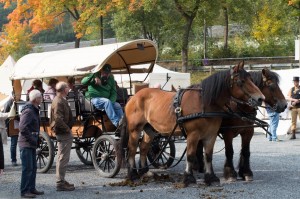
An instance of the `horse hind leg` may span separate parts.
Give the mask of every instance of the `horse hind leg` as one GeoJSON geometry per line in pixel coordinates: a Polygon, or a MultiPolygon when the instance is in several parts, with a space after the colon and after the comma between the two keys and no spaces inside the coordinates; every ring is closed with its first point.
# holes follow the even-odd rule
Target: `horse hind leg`
{"type": "Polygon", "coordinates": [[[136,166],[135,161],[135,157],[138,145],[140,133],[139,133],[136,131],[132,131],[129,136],[128,147],[128,167],[127,178],[132,181],[138,179],[139,177],[136,166]]]}
{"type": "Polygon", "coordinates": [[[142,140],[140,144],[140,164],[139,175],[145,177],[150,177],[154,175],[149,171],[149,168],[147,164],[147,155],[153,139],[153,137],[151,137],[147,134],[145,133],[142,140]]]}
{"type": "Polygon", "coordinates": [[[242,139],[242,147],[240,156],[239,167],[239,171],[238,173],[241,178],[246,181],[252,181],[253,179],[253,173],[250,167],[250,142],[252,138],[253,134],[253,130],[252,133],[250,132],[245,133],[247,134],[241,135],[242,139]]]}

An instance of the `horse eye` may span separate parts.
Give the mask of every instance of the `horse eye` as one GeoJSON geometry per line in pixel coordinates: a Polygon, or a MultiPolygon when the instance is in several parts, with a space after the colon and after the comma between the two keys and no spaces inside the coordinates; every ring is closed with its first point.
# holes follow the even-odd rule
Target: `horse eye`
{"type": "Polygon", "coordinates": [[[239,80],[241,79],[237,80],[237,85],[241,87],[245,82],[245,80],[239,80]]]}

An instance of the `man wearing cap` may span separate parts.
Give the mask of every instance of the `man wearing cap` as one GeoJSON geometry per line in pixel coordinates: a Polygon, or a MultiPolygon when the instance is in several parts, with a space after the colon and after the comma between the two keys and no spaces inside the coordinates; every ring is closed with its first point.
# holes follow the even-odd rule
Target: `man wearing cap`
{"type": "Polygon", "coordinates": [[[116,86],[114,78],[112,74],[111,73],[111,65],[107,64],[105,64],[100,70],[100,71],[89,75],[83,78],[81,82],[84,85],[88,86],[88,90],[86,93],[86,97],[91,100],[92,104],[99,110],[104,109],[107,115],[113,124],[114,126],[118,127],[119,122],[123,115],[123,111],[122,108],[118,102],[116,102],[117,96],[116,86]]]}
{"type": "Polygon", "coordinates": [[[290,102],[291,104],[291,111],[292,123],[291,127],[292,135],[291,139],[296,139],[296,135],[295,137],[296,131],[297,117],[299,116],[300,118],[300,92],[299,81],[299,77],[293,77],[294,87],[291,88],[287,96],[289,97],[287,98],[290,102]]]}

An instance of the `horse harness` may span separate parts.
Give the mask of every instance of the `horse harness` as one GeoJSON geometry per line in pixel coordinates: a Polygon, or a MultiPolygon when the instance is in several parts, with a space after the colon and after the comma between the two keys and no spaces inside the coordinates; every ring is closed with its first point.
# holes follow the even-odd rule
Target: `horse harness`
{"type": "MultiPolygon", "coordinates": [[[[171,137],[178,125],[180,129],[182,134],[187,139],[187,135],[186,130],[183,124],[187,121],[200,118],[209,118],[216,117],[229,118],[236,117],[234,118],[239,118],[244,121],[247,121],[253,123],[253,125],[245,126],[222,127],[220,128],[235,128],[256,127],[262,127],[268,134],[269,132],[264,128],[268,126],[268,124],[260,119],[256,118],[256,111],[250,113],[242,111],[236,112],[233,111],[230,107],[226,105],[228,111],[224,112],[204,112],[194,113],[184,116],[183,117],[181,105],[183,94],[188,90],[201,91],[201,88],[189,88],[185,89],[180,89],[177,91],[173,101],[173,105],[175,109],[174,111],[176,115],[177,120],[175,126],[172,131],[171,137]]],[[[239,103],[241,102],[236,102],[239,103]]]]}
{"type": "Polygon", "coordinates": [[[227,117],[229,116],[228,113],[224,112],[204,112],[194,113],[184,116],[183,117],[181,105],[183,94],[184,96],[185,91],[190,90],[200,91],[202,89],[196,88],[189,88],[185,89],[180,89],[177,91],[173,101],[173,105],[175,109],[174,113],[175,112],[177,120],[176,124],[173,130],[173,133],[177,127],[178,125],[184,137],[187,138],[186,130],[183,125],[185,123],[183,122],[189,121],[195,119],[201,118],[218,117],[227,117]]]}

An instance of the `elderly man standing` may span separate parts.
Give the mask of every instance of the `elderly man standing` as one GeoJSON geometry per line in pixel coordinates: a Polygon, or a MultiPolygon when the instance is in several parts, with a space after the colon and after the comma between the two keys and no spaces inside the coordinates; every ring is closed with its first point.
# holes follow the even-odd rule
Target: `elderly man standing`
{"type": "Polygon", "coordinates": [[[51,114],[50,123],[51,129],[55,132],[57,141],[58,150],[57,154],[56,171],[56,187],[57,191],[73,191],[75,188],[73,184],[68,183],[65,179],[66,170],[70,157],[70,153],[72,145],[73,139],[72,130],[73,120],[71,108],[69,107],[68,102],[66,98],[69,92],[69,88],[66,82],[58,82],[56,85],[56,91],[57,93],[55,97],[52,102],[51,109],[51,114]]]}
{"type": "Polygon", "coordinates": [[[38,195],[42,195],[45,193],[42,191],[36,191],[36,175],[37,169],[36,154],[36,150],[38,143],[38,139],[40,128],[39,108],[37,107],[41,104],[42,98],[40,91],[36,90],[30,91],[29,98],[30,101],[26,103],[21,112],[19,126],[19,133],[18,142],[20,150],[20,156],[22,163],[21,188],[21,198],[34,198],[38,195]]]}

